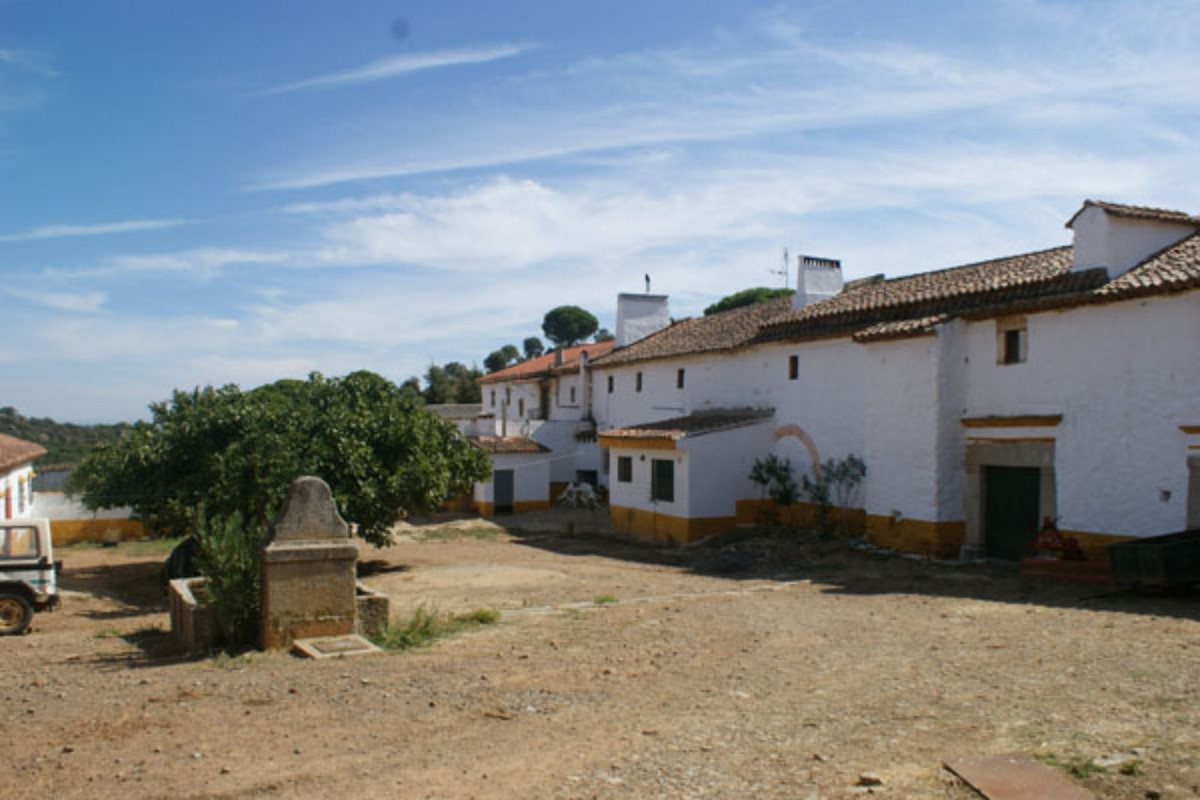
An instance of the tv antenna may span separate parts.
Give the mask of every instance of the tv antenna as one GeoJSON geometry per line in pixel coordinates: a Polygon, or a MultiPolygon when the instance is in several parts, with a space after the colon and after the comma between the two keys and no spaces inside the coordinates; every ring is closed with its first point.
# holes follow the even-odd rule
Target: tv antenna
{"type": "Polygon", "coordinates": [[[781,270],[769,270],[770,274],[782,276],[784,281],[784,288],[790,288],[789,281],[789,255],[788,250],[785,246],[783,250],[781,270]]]}

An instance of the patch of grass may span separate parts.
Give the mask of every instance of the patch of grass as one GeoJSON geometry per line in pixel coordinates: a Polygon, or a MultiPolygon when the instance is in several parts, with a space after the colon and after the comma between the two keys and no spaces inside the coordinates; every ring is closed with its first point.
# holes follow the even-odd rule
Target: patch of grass
{"type": "Polygon", "coordinates": [[[247,651],[236,654],[223,650],[211,656],[211,661],[214,667],[228,670],[250,665],[255,661],[258,653],[253,651],[247,651]]]}
{"type": "Polygon", "coordinates": [[[611,594],[598,594],[593,599],[593,603],[598,606],[613,604],[617,602],[617,597],[611,594]]]}
{"type": "Polygon", "coordinates": [[[170,538],[156,538],[122,542],[119,547],[123,553],[136,556],[168,554],[177,545],[182,541],[182,537],[174,537],[170,538]]]}
{"type": "Polygon", "coordinates": [[[1079,758],[1061,759],[1052,753],[1036,756],[1043,764],[1062,769],[1074,777],[1083,779],[1098,774],[1107,772],[1106,768],[1095,764],[1091,759],[1079,758]]]}
{"type": "Polygon", "coordinates": [[[96,632],[93,636],[97,639],[105,639],[118,637],[122,634],[117,628],[113,628],[109,627],[96,632]]]}
{"type": "Polygon", "coordinates": [[[497,538],[502,533],[501,529],[490,527],[462,527],[444,526],[420,531],[419,538],[430,540],[447,540],[461,538],[471,538],[483,540],[497,538]]]}
{"type": "Polygon", "coordinates": [[[1124,763],[1118,768],[1121,775],[1132,777],[1137,777],[1144,774],[1144,769],[1142,764],[1138,759],[1124,763]]]}
{"type": "Polygon", "coordinates": [[[497,623],[501,613],[495,608],[479,608],[463,614],[448,614],[439,612],[436,608],[421,604],[416,607],[407,621],[397,625],[391,625],[379,634],[371,638],[376,645],[388,650],[404,650],[429,646],[436,640],[497,623]]]}

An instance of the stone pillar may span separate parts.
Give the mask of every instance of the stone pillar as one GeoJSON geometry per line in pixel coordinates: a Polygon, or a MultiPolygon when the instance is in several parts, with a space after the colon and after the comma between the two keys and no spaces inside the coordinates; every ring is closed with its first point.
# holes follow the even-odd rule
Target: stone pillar
{"type": "Polygon", "coordinates": [[[282,512],[273,527],[263,554],[262,599],[260,638],[263,649],[287,649],[295,639],[352,634],[355,628],[356,606],[355,590],[357,549],[349,537],[349,526],[339,515],[329,486],[318,477],[302,477],[293,482],[282,512]]]}

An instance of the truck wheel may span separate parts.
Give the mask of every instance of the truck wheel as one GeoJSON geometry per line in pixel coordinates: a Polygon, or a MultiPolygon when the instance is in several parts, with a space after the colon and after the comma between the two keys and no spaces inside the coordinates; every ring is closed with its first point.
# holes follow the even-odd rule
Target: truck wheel
{"type": "Polygon", "coordinates": [[[32,621],[34,610],[30,602],[21,595],[9,593],[0,593],[0,635],[15,635],[23,633],[32,621]]]}

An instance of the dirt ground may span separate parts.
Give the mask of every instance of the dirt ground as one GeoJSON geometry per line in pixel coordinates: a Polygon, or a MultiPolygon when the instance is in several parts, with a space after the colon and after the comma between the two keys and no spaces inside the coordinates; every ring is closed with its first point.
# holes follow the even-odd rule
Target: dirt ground
{"type": "Polygon", "coordinates": [[[398,617],[422,603],[450,612],[491,606],[503,610],[500,623],[411,652],[320,662],[264,653],[187,660],[171,653],[157,574],[164,551],[153,543],[62,550],[64,607],[37,618],[31,635],[0,639],[3,760],[0,797],[531,797],[535,798],[952,797],[975,796],[941,768],[943,760],[1007,752],[1034,754],[1100,797],[1200,797],[1200,602],[1194,594],[1158,596],[1020,578],[1012,569],[932,563],[863,550],[810,536],[761,537],[681,549],[637,545],[590,533],[591,513],[512,517],[508,530],[475,519],[401,527],[395,547],[362,552],[364,582],[389,593],[398,617]],[[863,772],[874,773],[881,785],[859,786],[863,772]]]}

